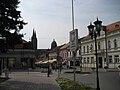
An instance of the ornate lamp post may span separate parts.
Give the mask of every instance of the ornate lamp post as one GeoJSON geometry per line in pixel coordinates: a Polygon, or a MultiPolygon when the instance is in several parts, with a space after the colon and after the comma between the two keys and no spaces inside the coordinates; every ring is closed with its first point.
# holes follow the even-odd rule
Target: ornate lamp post
{"type": "Polygon", "coordinates": [[[94,25],[93,26],[91,22],[89,26],[87,26],[89,31],[89,34],[92,38],[93,39],[95,40],[95,48],[96,62],[96,76],[97,88],[95,89],[100,90],[99,81],[98,69],[99,67],[98,63],[97,50],[97,39],[96,41],[97,36],[100,36],[100,32],[102,27],[101,23],[102,25],[102,21],[99,21],[97,17],[97,21],[94,22],[95,26],[94,25]],[[95,27],[95,28],[94,29],[94,27],[95,27]]]}

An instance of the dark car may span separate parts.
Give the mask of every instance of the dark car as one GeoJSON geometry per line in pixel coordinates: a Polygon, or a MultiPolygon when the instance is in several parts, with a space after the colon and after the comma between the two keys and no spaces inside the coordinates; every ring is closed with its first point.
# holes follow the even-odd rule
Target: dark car
{"type": "Polygon", "coordinates": [[[120,76],[120,64],[118,67],[119,73],[119,78],[120,76]]]}

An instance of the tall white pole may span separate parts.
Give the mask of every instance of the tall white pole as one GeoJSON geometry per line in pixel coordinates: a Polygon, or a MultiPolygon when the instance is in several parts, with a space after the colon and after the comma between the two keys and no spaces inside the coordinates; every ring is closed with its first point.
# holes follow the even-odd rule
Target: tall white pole
{"type": "MultiPolygon", "coordinates": [[[[74,7],[73,0],[72,1],[72,27],[74,31],[74,7]]],[[[73,53],[74,63],[74,84],[76,80],[75,70],[76,72],[75,67],[75,60],[76,54],[76,50],[71,53],[73,53]]],[[[77,88],[75,86],[74,90],[77,88]]]]}
{"type": "Polygon", "coordinates": [[[74,9],[73,0],[72,1],[72,27],[74,31],[74,9]]]}

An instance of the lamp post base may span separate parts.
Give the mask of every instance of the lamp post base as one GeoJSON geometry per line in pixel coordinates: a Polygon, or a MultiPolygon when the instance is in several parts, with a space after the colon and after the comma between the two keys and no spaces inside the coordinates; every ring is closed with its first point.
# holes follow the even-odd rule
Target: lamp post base
{"type": "Polygon", "coordinates": [[[96,88],[96,90],[100,90],[100,88],[96,88]]]}

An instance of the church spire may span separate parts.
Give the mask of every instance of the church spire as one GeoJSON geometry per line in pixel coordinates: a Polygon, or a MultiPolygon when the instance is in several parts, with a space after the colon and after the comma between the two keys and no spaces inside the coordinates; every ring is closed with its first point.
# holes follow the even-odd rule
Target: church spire
{"type": "Polygon", "coordinates": [[[36,32],[34,28],[33,27],[33,31],[32,40],[32,45],[34,50],[38,49],[37,48],[37,41],[36,32]]]}
{"type": "Polygon", "coordinates": [[[36,32],[34,28],[33,29],[33,35],[32,36],[36,37],[36,32]]]}

